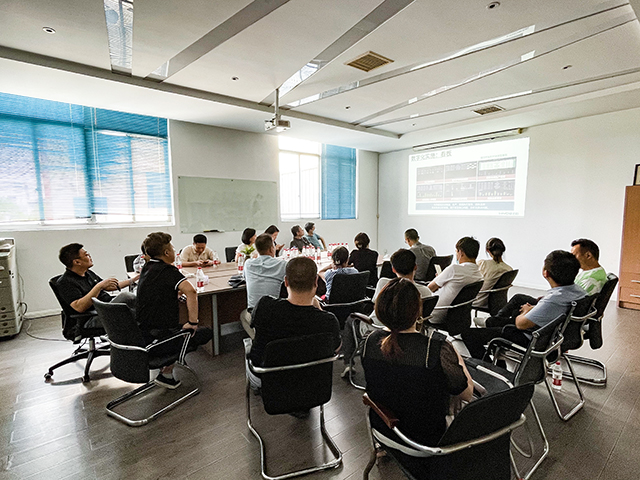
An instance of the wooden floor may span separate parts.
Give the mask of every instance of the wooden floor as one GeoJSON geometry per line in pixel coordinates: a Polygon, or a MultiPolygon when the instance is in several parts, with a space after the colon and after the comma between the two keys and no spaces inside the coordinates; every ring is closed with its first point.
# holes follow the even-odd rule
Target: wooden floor
{"type": "MultiPolygon", "coordinates": [[[[71,353],[73,347],[69,342],[40,340],[28,336],[25,331],[40,337],[61,339],[59,317],[29,321],[17,337],[0,342],[0,479],[237,479],[260,479],[260,459],[258,443],[246,427],[244,395],[244,369],[240,334],[225,336],[223,343],[223,354],[215,359],[200,351],[188,356],[189,363],[199,375],[202,386],[200,394],[145,427],[129,428],[104,414],[106,403],[134,387],[111,377],[107,357],[96,360],[91,382],[84,384],[80,381],[83,365],[69,365],[57,370],[50,385],[44,382],[43,375],[49,366],[71,353]]],[[[605,319],[605,344],[599,351],[591,352],[586,346],[585,353],[606,362],[609,369],[608,388],[585,387],[586,408],[566,424],[556,416],[544,386],[538,386],[535,401],[551,443],[551,453],[533,479],[592,480],[639,479],[640,472],[640,312],[616,309],[611,303],[605,319]]],[[[341,468],[310,475],[310,479],[359,479],[368,458],[368,445],[361,394],[340,378],[341,364],[335,364],[333,399],[326,407],[327,429],[343,452],[344,462],[341,468]]],[[[329,455],[322,446],[316,411],[305,421],[286,416],[268,417],[262,410],[259,397],[253,397],[252,404],[256,426],[264,433],[269,448],[271,475],[329,455]]],[[[370,478],[392,480],[405,478],[390,461],[379,461],[370,478]]]]}

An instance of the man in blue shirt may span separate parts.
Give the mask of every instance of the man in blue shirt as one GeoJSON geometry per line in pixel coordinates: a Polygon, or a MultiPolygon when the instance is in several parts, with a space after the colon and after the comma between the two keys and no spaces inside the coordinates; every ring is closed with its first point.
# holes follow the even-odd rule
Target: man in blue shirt
{"type": "Polygon", "coordinates": [[[327,249],[326,244],[324,239],[315,232],[315,225],[312,221],[305,224],[305,230],[307,233],[305,237],[315,248],[326,250],[327,249]]]}
{"type": "MultiPolygon", "coordinates": [[[[543,276],[552,288],[534,305],[530,303],[525,303],[520,307],[518,312],[513,313],[510,323],[514,323],[517,328],[514,334],[508,339],[526,347],[532,338],[530,332],[546,325],[560,315],[567,313],[573,302],[585,297],[585,291],[574,282],[580,268],[580,262],[569,252],[557,250],[548,254],[544,261],[543,276]]],[[[485,352],[485,346],[491,339],[502,336],[502,325],[484,328],[473,328],[462,334],[462,338],[468,350],[472,357],[481,359],[485,352]]]]}

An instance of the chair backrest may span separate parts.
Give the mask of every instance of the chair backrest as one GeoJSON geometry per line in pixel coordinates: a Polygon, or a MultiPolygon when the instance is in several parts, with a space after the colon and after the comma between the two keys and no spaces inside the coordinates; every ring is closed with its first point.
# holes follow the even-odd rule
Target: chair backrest
{"type": "Polygon", "coordinates": [[[117,346],[144,347],[145,343],[141,332],[130,309],[126,304],[102,302],[93,298],[94,306],[112,344],[110,351],[110,369],[115,377],[130,383],[145,383],[149,381],[149,354],[145,351],[137,350],[125,350],[117,346]]]}
{"type": "Polygon", "coordinates": [[[380,278],[389,278],[391,279],[396,278],[396,274],[393,271],[391,263],[389,260],[385,260],[382,265],[381,268],[380,274],[380,278]]]}
{"type": "Polygon", "coordinates": [[[225,247],[225,252],[226,262],[232,262],[235,260],[235,256],[237,248],[238,247],[225,247]]]}
{"type": "Polygon", "coordinates": [[[134,272],[134,262],[136,258],[138,258],[139,254],[133,254],[131,255],[126,255],[125,254],[124,259],[126,270],[126,272],[134,272]]]}
{"type": "Polygon", "coordinates": [[[490,315],[496,315],[500,309],[506,305],[508,301],[508,291],[517,275],[519,270],[515,270],[507,271],[502,274],[491,288],[491,290],[500,290],[488,294],[488,306],[490,315]]]}
{"type": "Polygon", "coordinates": [[[587,315],[595,316],[595,310],[593,306],[597,299],[597,294],[590,296],[586,296],[578,301],[572,302],[572,307],[570,310],[561,332],[564,338],[562,345],[562,351],[574,350],[580,348],[584,342],[584,334],[583,327],[588,320],[587,315]]]}
{"type": "Polygon", "coordinates": [[[429,297],[425,297],[422,301],[422,317],[425,318],[431,315],[437,303],[439,297],[437,295],[433,295],[429,297]]]}
{"type": "Polygon", "coordinates": [[[373,311],[373,303],[368,299],[361,299],[354,302],[335,304],[323,304],[322,309],[334,314],[338,320],[340,325],[340,330],[344,329],[345,322],[348,316],[353,313],[361,313],[367,315],[373,311]]]}
{"type": "Polygon", "coordinates": [[[561,337],[561,329],[568,315],[564,314],[559,316],[551,322],[544,326],[532,332],[532,339],[516,371],[514,382],[515,385],[520,385],[531,382],[535,383],[539,383],[543,381],[547,373],[546,357],[543,353],[550,349],[561,337]]]}
{"type": "Polygon", "coordinates": [[[448,256],[435,256],[431,258],[426,274],[425,281],[429,282],[435,278],[436,274],[436,265],[439,265],[440,269],[443,270],[451,264],[453,260],[453,254],[448,256]]]}
{"type": "Polygon", "coordinates": [[[610,272],[607,276],[607,280],[599,293],[595,303],[595,307],[597,311],[596,316],[597,319],[602,319],[606,308],[614,291],[619,280],[617,276],[610,272]]]}
{"type": "Polygon", "coordinates": [[[365,271],[354,274],[337,274],[333,277],[331,291],[329,298],[328,303],[332,304],[341,303],[348,303],[360,300],[366,297],[367,292],[366,288],[368,284],[369,272],[365,271]]]}
{"type": "Polygon", "coordinates": [[[471,322],[472,301],[475,299],[482,287],[483,281],[481,280],[464,286],[452,302],[451,306],[459,306],[455,308],[448,309],[444,323],[437,326],[447,331],[452,336],[462,333],[470,328],[471,322]]]}
{"type": "Polygon", "coordinates": [[[96,314],[92,311],[84,313],[79,313],[72,308],[64,299],[61,295],[58,286],[58,282],[62,275],[58,275],[49,279],[49,285],[55,296],[62,310],[61,315],[63,336],[67,339],[74,340],[79,333],[85,338],[104,334],[104,330],[100,328],[82,329],[78,324],[80,321],[80,325],[96,314]]]}
{"type": "MultiPolygon", "coordinates": [[[[327,403],[331,399],[333,362],[328,362],[317,365],[294,369],[264,373],[260,374],[262,383],[261,394],[265,410],[269,414],[273,415],[305,410],[327,403]]],[[[330,358],[334,356],[334,340],[331,332],[276,340],[268,343],[265,349],[263,368],[280,367],[307,363],[330,358]]]]}

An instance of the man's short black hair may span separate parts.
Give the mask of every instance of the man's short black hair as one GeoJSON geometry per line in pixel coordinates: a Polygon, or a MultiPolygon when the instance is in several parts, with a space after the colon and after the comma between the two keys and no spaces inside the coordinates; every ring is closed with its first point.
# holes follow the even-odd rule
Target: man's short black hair
{"type": "Polygon", "coordinates": [[[571,247],[578,245],[582,252],[589,252],[594,257],[596,261],[599,260],[599,248],[596,243],[588,239],[581,238],[573,241],[572,240],[571,247]]]}
{"type": "Polygon", "coordinates": [[[293,236],[295,237],[297,234],[299,229],[301,228],[300,225],[295,225],[291,227],[291,231],[293,236]]]}
{"type": "Polygon", "coordinates": [[[193,244],[202,243],[206,244],[207,242],[207,237],[203,234],[196,234],[193,238],[193,244]]]}
{"type": "Polygon", "coordinates": [[[391,264],[393,268],[398,274],[403,275],[407,275],[413,272],[416,265],[416,256],[411,250],[407,249],[399,249],[398,251],[394,252],[390,258],[391,264]]]}
{"type": "Polygon", "coordinates": [[[456,244],[456,250],[460,251],[466,255],[470,259],[476,259],[478,255],[480,247],[479,241],[472,237],[462,237],[456,244]]]}
{"type": "Polygon", "coordinates": [[[288,261],[285,274],[287,278],[288,285],[293,291],[300,292],[307,292],[314,288],[317,276],[317,266],[314,261],[307,257],[297,257],[288,261]]]}
{"type": "Polygon", "coordinates": [[[152,258],[156,258],[162,256],[167,245],[171,243],[172,237],[170,234],[163,232],[153,232],[148,235],[144,241],[144,248],[147,254],[152,258]]]}
{"type": "Polygon", "coordinates": [[[544,261],[544,268],[547,272],[548,276],[552,278],[558,285],[565,286],[573,284],[580,269],[580,264],[574,255],[569,252],[561,250],[555,250],[548,254],[544,261]]]}
{"type": "Polygon", "coordinates": [[[62,247],[59,252],[59,260],[64,264],[66,268],[71,269],[73,265],[74,260],[80,257],[79,253],[83,246],[82,244],[76,243],[72,243],[62,247]]]}
{"type": "Polygon", "coordinates": [[[275,233],[279,232],[279,230],[277,226],[275,225],[271,225],[265,230],[264,234],[265,233],[272,235],[275,233]]]}
{"type": "Polygon", "coordinates": [[[267,233],[263,233],[257,237],[255,243],[255,247],[259,254],[264,255],[268,253],[270,249],[274,244],[273,239],[271,235],[267,233]]]}
{"type": "Polygon", "coordinates": [[[309,231],[314,228],[315,224],[316,223],[311,222],[307,222],[304,227],[304,228],[307,233],[311,232],[309,231]]]}
{"type": "Polygon", "coordinates": [[[412,228],[405,231],[405,238],[410,240],[416,242],[419,240],[419,236],[417,230],[412,228]]]}

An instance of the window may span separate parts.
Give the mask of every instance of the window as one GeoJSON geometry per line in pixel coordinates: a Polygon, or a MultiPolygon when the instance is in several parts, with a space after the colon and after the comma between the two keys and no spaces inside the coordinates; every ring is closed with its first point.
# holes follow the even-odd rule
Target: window
{"type": "Polygon", "coordinates": [[[0,225],[75,225],[152,222],[157,223],[171,223],[173,217],[166,119],[162,119],[0,93],[0,176],[4,184],[0,192],[0,225]]]}
{"type": "Polygon", "coordinates": [[[356,218],[356,149],[321,144],[316,142],[293,139],[280,136],[279,140],[280,150],[279,164],[280,168],[280,203],[281,219],[285,221],[290,220],[319,218],[326,219],[348,219],[356,218]]]}

